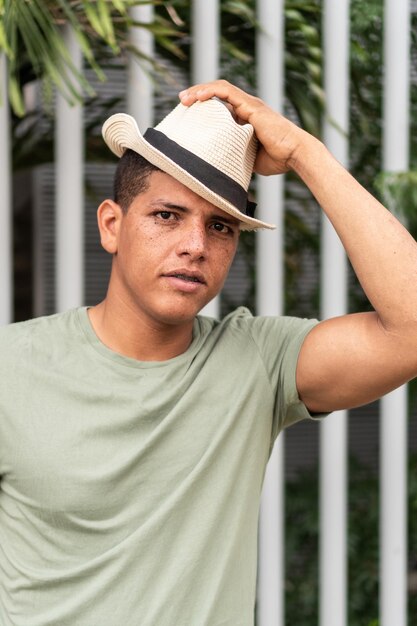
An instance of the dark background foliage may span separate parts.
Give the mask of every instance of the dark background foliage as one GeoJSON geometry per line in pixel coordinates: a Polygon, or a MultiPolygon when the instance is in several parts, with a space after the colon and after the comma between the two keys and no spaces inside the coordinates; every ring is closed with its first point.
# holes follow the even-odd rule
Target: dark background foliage
{"type": "MultiPolygon", "coordinates": [[[[379,495],[378,478],[370,468],[351,457],[350,464],[348,514],[348,626],[378,626],[379,574],[379,495]]],[[[299,475],[295,480],[287,482],[286,488],[286,622],[292,626],[318,626],[318,553],[319,531],[317,468],[299,475]]],[[[417,571],[417,455],[410,457],[408,468],[409,476],[408,504],[409,510],[408,538],[409,552],[409,571],[417,571]]],[[[414,626],[417,613],[417,583],[410,576],[408,612],[410,626],[414,626]]]]}

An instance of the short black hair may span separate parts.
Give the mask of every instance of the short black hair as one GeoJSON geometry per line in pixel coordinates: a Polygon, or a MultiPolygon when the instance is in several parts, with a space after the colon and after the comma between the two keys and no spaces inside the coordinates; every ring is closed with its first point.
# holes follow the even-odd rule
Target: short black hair
{"type": "Polygon", "coordinates": [[[123,212],[126,213],[134,198],[139,194],[146,191],[149,185],[148,178],[153,171],[162,171],[143,157],[131,149],[127,149],[120,159],[115,173],[114,182],[114,201],[121,207],[123,212]]]}

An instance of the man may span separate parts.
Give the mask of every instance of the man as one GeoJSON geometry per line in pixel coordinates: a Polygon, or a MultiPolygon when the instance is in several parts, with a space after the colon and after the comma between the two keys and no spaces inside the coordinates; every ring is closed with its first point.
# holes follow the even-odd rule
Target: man
{"type": "Polygon", "coordinates": [[[417,375],[417,245],[405,229],[336,162],[321,143],[248,94],[223,81],[194,86],[179,95],[182,103],[160,124],[141,136],[133,119],[120,113],[107,121],[102,132],[110,148],[121,157],[115,181],[115,198],[104,200],[97,212],[102,245],[114,257],[107,296],[99,305],[10,326],[0,333],[0,473],[0,623],[5,626],[179,626],[247,626],[253,624],[256,571],[256,542],[259,500],[265,468],[274,440],[281,429],[298,420],[371,401],[417,375]],[[253,168],[262,175],[280,174],[292,168],[308,185],[336,229],[375,312],[317,322],[288,318],[257,318],[241,308],[220,322],[196,315],[222,287],[237,247],[240,229],[272,227],[256,219],[246,193],[253,168]]]}

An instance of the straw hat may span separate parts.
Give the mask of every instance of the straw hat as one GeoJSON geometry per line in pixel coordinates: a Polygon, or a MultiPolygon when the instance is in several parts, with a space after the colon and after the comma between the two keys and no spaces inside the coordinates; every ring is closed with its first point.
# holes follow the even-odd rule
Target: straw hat
{"type": "Polygon", "coordinates": [[[133,117],[123,113],[114,114],[104,123],[102,131],[104,140],[113,153],[121,157],[127,148],[131,149],[202,197],[222,210],[238,219],[242,230],[251,230],[259,228],[276,228],[253,217],[256,205],[248,200],[248,191],[257,149],[257,142],[252,125],[248,124],[241,125],[236,122],[227,107],[217,98],[202,102],[197,102],[189,107],[179,104],[154,128],[149,128],[142,136],[133,117]]]}

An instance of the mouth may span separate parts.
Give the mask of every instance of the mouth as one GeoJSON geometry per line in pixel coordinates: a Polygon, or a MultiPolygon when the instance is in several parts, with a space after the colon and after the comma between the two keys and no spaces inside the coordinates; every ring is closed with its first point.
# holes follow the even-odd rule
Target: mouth
{"type": "Polygon", "coordinates": [[[185,294],[189,294],[200,293],[206,286],[206,282],[203,275],[199,272],[181,269],[180,270],[169,272],[161,276],[169,283],[171,288],[178,292],[185,294]]]}
{"type": "Polygon", "coordinates": [[[191,272],[180,271],[176,272],[171,272],[163,275],[169,278],[174,278],[188,282],[202,284],[206,284],[203,275],[198,272],[191,272]]]}

